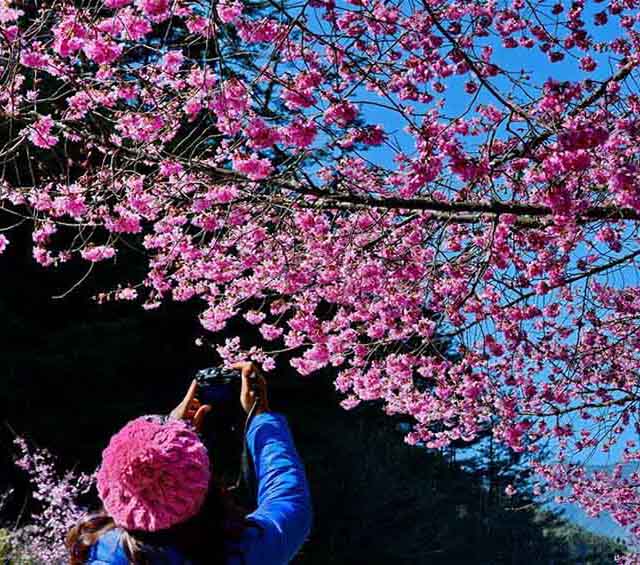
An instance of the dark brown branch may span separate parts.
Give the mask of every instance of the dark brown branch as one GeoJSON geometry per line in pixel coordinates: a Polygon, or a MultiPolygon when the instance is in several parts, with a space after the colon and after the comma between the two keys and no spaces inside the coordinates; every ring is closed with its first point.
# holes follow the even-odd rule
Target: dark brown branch
{"type": "MultiPolygon", "coordinates": [[[[314,186],[295,183],[277,177],[268,180],[270,185],[301,195],[315,197],[317,201],[305,203],[305,206],[327,209],[337,209],[350,210],[374,208],[405,210],[418,210],[434,212],[433,218],[461,223],[476,223],[482,220],[481,214],[497,215],[508,214],[518,216],[518,223],[530,227],[544,227],[536,218],[552,218],[553,210],[546,206],[498,201],[479,202],[465,201],[441,201],[428,198],[416,198],[406,199],[394,197],[385,197],[381,198],[344,193],[330,193],[314,186]]],[[[640,213],[634,209],[610,205],[590,207],[576,217],[579,223],[603,220],[640,220],[640,213]]],[[[247,182],[246,177],[228,169],[214,168],[205,164],[199,169],[221,179],[225,182],[247,182]]],[[[284,197],[281,204],[301,204],[284,197]]]]}
{"type": "Polygon", "coordinates": [[[583,403],[577,406],[562,409],[558,408],[553,408],[549,411],[537,412],[522,412],[521,414],[525,416],[547,417],[556,416],[560,416],[579,411],[590,409],[597,409],[608,408],[614,406],[627,406],[638,400],[637,396],[629,393],[626,397],[596,403],[583,403]]]}
{"type": "MultiPolygon", "coordinates": [[[[379,198],[350,195],[335,195],[327,196],[323,191],[317,190],[310,191],[306,189],[302,191],[319,197],[319,204],[326,207],[347,208],[351,206],[355,208],[382,208],[406,210],[420,210],[445,213],[449,215],[460,215],[461,221],[476,222],[482,219],[477,216],[469,216],[469,214],[485,214],[496,215],[509,214],[533,218],[553,217],[553,211],[550,207],[537,205],[498,201],[482,202],[459,201],[455,202],[441,201],[425,198],[406,199],[391,197],[379,198]]],[[[577,216],[584,221],[613,220],[640,220],[640,213],[634,209],[615,206],[597,206],[588,208],[577,216]]]]}

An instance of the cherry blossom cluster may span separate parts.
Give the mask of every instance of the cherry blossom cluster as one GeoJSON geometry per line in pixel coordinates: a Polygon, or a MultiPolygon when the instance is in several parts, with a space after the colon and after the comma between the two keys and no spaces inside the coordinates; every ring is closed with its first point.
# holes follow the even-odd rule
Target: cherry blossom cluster
{"type": "MultiPolygon", "coordinates": [[[[548,481],[558,473],[588,512],[605,512],[640,534],[640,512],[627,502],[629,490],[613,474],[586,476],[571,472],[572,462],[597,451],[633,457],[640,449],[624,446],[630,433],[637,433],[640,309],[637,272],[640,207],[640,94],[638,90],[640,2],[633,0],[556,1],[545,4],[514,0],[463,1],[315,0],[267,5],[240,1],[209,3],[180,0],[115,0],[32,4],[0,0],[0,126],[2,130],[0,191],[7,227],[24,221],[33,223],[33,256],[41,265],[55,267],[67,261],[115,262],[119,254],[134,247],[147,264],[147,277],[101,293],[100,299],[139,300],[146,309],[168,300],[199,302],[203,329],[221,333],[232,319],[242,317],[264,337],[264,345],[247,352],[238,338],[218,349],[226,363],[247,354],[270,370],[278,353],[293,352],[292,364],[301,375],[330,370],[348,408],[364,401],[380,401],[387,413],[409,415],[416,421],[407,441],[438,449],[458,440],[471,441],[488,428],[511,449],[537,454],[550,445],[556,450],[554,472],[538,467],[548,481]]],[[[10,233],[1,232],[0,251],[11,245],[10,233]]]]}
{"type": "Polygon", "coordinates": [[[15,555],[7,556],[16,562],[26,562],[59,564],[68,563],[68,552],[65,546],[65,541],[68,530],[87,512],[80,504],[81,497],[87,493],[94,483],[94,476],[72,471],[61,473],[56,460],[47,450],[31,448],[23,438],[18,438],[14,441],[21,455],[15,463],[26,472],[33,490],[32,496],[37,506],[31,515],[14,530],[10,532],[10,545],[15,555]]]}

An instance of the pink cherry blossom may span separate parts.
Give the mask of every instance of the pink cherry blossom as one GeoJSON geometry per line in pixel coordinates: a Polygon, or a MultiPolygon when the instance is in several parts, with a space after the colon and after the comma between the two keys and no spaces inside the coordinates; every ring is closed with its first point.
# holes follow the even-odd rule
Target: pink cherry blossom
{"type": "Polygon", "coordinates": [[[237,1],[232,2],[222,2],[217,5],[217,11],[221,21],[225,23],[231,23],[237,21],[243,10],[243,6],[241,2],[237,1]]]}
{"type": "Polygon", "coordinates": [[[51,116],[40,116],[30,129],[29,140],[37,147],[47,149],[56,145],[59,138],[51,133],[54,126],[54,122],[51,116]]]}
{"type": "Polygon", "coordinates": [[[136,6],[145,14],[149,16],[156,17],[164,17],[168,16],[169,0],[136,0],[136,6]]]}
{"type": "Polygon", "coordinates": [[[81,251],[82,258],[88,261],[93,262],[97,262],[109,259],[114,257],[116,253],[115,249],[112,246],[98,245],[96,246],[91,246],[86,248],[81,251]]]}
{"type": "Polygon", "coordinates": [[[268,127],[266,123],[259,118],[253,118],[246,129],[246,135],[248,136],[250,145],[256,149],[262,149],[270,147],[280,141],[280,133],[274,128],[268,127]]]}
{"type": "Polygon", "coordinates": [[[259,329],[261,334],[267,341],[271,341],[276,339],[282,335],[283,331],[282,329],[277,327],[270,324],[265,324],[261,324],[259,329]]]}
{"type": "Polygon", "coordinates": [[[328,124],[336,124],[343,127],[354,121],[358,114],[357,106],[347,101],[342,101],[333,104],[325,111],[324,116],[325,122],[328,124]]]}
{"type": "Polygon", "coordinates": [[[161,60],[160,63],[161,68],[166,72],[170,74],[174,74],[178,72],[184,61],[184,56],[182,51],[170,51],[164,55],[161,60]]]}
{"type": "Polygon", "coordinates": [[[254,324],[259,324],[263,321],[265,317],[265,313],[257,312],[252,310],[252,311],[247,312],[244,316],[244,317],[249,323],[254,324]]]}
{"type": "Polygon", "coordinates": [[[305,148],[311,146],[315,139],[318,131],[316,125],[311,121],[305,122],[301,120],[296,120],[282,130],[285,141],[289,144],[299,148],[305,148]]]}
{"type": "Polygon", "coordinates": [[[252,180],[260,180],[269,176],[273,171],[273,167],[268,158],[260,158],[255,152],[248,156],[244,156],[236,155],[232,160],[234,170],[246,176],[252,180]]]}
{"type": "Polygon", "coordinates": [[[99,65],[113,63],[121,55],[122,47],[112,41],[98,37],[98,38],[84,42],[82,46],[83,51],[87,57],[99,65]]]}

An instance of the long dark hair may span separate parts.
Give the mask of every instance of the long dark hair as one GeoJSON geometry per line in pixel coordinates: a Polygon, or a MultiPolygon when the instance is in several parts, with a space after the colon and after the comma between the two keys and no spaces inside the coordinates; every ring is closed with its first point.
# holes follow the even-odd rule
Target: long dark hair
{"type": "MultiPolygon", "coordinates": [[[[153,555],[157,555],[165,548],[172,548],[179,551],[183,556],[197,564],[223,565],[226,560],[226,542],[238,541],[243,531],[249,525],[245,519],[246,512],[236,506],[225,488],[212,484],[209,493],[201,511],[191,519],[159,532],[146,532],[122,530],[122,542],[126,555],[130,562],[136,565],[146,565],[150,563],[153,555]]],[[[117,527],[113,520],[106,512],[102,511],[84,519],[69,531],[66,542],[70,555],[69,565],[84,565],[88,559],[91,548],[104,535],[117,527]]]]}

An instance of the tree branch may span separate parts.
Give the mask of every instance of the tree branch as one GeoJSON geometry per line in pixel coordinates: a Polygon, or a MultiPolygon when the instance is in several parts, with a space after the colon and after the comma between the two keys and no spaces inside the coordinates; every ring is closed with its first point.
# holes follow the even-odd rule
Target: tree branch
{"type": "MultiPolygon", "coordinates": [[[[353,195],[339,194],[327,196],[322,190],[305,190],[303,191],[319,198],[319,206],[342,208],[381,208],[411,210],[420,210],[444,213],[450,216],[460,214],[461,222],[476,222],[482,220],[478,215],[485,214],[495,215],[508,214],[533,218],[553,217],[553,210],[546,206],[497,201],[481,202],[459,201],[453,202],[422,198],[405,199],[393,197],[378,198],[353,195]]],[[[604,220],[640,220],[640,213],[634,209],[615,206],[594,206],[578,214],[578,218],[585,222],[604,220]]]]}
{"type": "MultiPolygon", "coordinates": [[[[575,117],[602,97],[606,92],[608,85],[613,82],[619,82],[627,78],[632,71],[638,64],[635,60],[621,67],[618,72],[604,81],[596,91],[586,98],[568,113],[568,117],[575,117]]],[[[524,157],[532,151],[536,149],[556,133],[551,130],[548,130],[536,136],[527,143],[505,155],[490,164],[493,166],[499,166],[513,159],[524,157]]]]}

